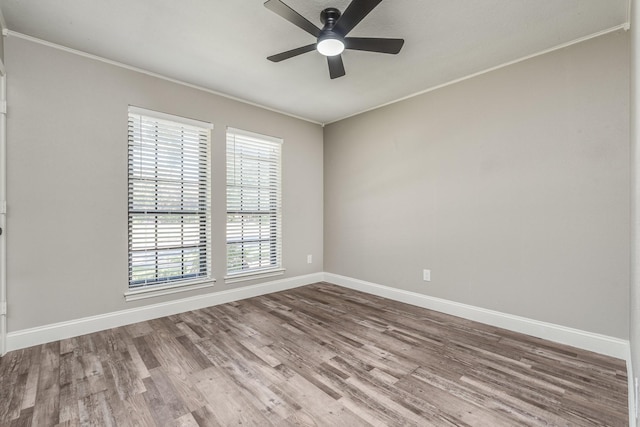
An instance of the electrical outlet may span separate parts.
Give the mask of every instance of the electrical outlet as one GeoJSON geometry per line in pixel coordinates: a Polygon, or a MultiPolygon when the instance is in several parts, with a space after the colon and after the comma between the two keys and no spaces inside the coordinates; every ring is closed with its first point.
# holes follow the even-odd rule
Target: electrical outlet
{"type": "Polygon", "coordinates": [[[431,281],[431,271],[427,269],[424,269],[423,272],[423,280],[426,281],[431,281]]]}
{"type": "Polygon", "coordinates": [[[312,255],[310,254],[308,255],[307,256],[307,263],[310,264],[313,262],[312,259],[312,255]]]}

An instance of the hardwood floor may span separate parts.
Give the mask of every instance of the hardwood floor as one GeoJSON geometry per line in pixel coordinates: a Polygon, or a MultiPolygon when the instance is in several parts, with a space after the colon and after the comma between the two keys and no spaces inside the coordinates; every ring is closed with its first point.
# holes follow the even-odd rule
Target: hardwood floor
{"type": "Polygon", "coordinates": [[[318,284],[154,320],[7,353],[0,361],[0,426],[96,425],[147,426],[269,426],[514,426],[518,425],[591,426],[627,426],[627,381],[624,361],[565,346],[327,284],[318,284]]]}

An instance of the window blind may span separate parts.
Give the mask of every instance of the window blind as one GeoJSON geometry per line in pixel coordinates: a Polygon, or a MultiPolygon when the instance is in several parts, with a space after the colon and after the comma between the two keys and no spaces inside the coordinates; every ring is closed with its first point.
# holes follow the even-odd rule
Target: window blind
{"type": "Polygon", "coordinates": [[[228,128],[227,136],[227,272],[229,276],[247,273],[260,272],[282,268],[281,193],[281,152],[282,140],[236,129],[228,128]]]}
{"type": "Polygon", "coordinates": [[[211,125],[190,120],[130,107],[128,122],[128,221],[129,247],[129,289],[135,289],[154,285],[203,280],[211,277],[210,252],[210,179],[209,138],[211,125]]]}

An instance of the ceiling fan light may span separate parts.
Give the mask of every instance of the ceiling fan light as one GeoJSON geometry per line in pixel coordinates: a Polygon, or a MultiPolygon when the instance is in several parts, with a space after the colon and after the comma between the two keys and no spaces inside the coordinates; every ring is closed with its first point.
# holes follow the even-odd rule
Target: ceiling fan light
{"type": "Polygon", "coordinates": [[[318,52],[325,56],[335,56],[341,54],[344,50],[345,47],[343,42],[339,39],[335,38],[325,38],[318,41],[316,49],[317,48],[318,52]]]}

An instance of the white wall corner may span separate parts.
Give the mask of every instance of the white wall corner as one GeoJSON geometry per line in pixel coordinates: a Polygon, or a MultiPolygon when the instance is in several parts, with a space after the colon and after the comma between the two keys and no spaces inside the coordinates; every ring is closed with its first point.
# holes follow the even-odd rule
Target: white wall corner
{"type": "Polygon", "coordinates": [[[540,338],[621,359],[628,360],[630,350],[629,341],[617,338],[545,322],[486,309],[426,295],[330,273],[324,273],[325,281],[334,284],[386,298],[448,314],[540,338]]]}
{"type": "Polygon", "coordinates": [[[240,300],[253,297],[295,288],[323,281],[324,273],[315,273],[306,275],[282,279],[244,287],[206,294],[155,304],[62,322],[7,333],[6,348],[10,351],[95,332],[134,323],[240,300]]]}

